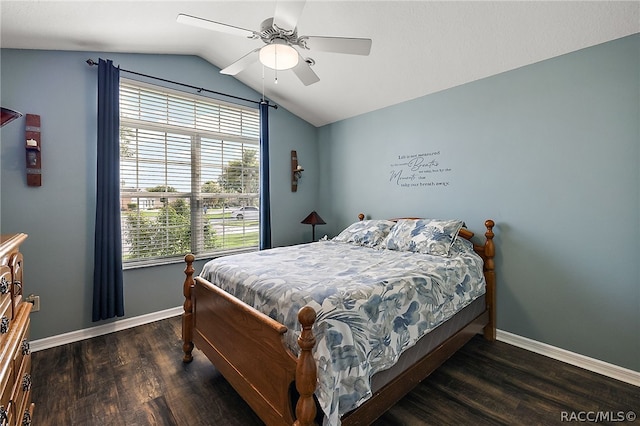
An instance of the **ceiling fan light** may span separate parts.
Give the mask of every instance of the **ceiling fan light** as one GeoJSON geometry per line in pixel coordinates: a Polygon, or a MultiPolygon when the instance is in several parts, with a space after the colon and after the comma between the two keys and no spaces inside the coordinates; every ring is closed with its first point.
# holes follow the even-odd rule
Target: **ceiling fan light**
{"type": "Polygon", "coordinates": [[[270,43],[261,48],[259,55],[260,61],[264,66],[277,70],[286,70],[295,67],[298,63],[298,52],[283,40],[275,39],[270,43]]]}

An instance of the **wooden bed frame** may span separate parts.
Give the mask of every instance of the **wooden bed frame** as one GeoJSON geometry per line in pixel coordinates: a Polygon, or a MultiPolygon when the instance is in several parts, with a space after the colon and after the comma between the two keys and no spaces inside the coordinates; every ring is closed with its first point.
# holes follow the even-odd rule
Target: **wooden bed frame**
{"type": "MultiPolygon", "coordinates": [[[[297,316],[303,328],[298,341],[301,350],[298,359],[286,348],[283,337],[288,328],[200,277],[194,279],[193,254],[184,257],[186,263],[183,293],[185,298],[182,325],[184,363],[192,362],[194,344],[202,351],[262,420],[268,425],[291,425],[302,426],[313,425],[316,419],[316,402],[313,395],[316,387],[317,369],[311,352],[316,340],[311,330],[317,314],[311,307],[303,307],[297,316]]],[[[486,340],[494,341],[496,337],[496,285],[494,262],[493,221],[487,219],[484,245],[474,244],[474,250],[484,259],[484,273],[486,281],[485,311],[375,393],[359,407],[341,417],[343,426],[370,424],[391,407],[472,338],[475,334],[483,333],[486,340]]],[[[463,227],[459,235],[470,240],[474,234],[463,227]]]]}

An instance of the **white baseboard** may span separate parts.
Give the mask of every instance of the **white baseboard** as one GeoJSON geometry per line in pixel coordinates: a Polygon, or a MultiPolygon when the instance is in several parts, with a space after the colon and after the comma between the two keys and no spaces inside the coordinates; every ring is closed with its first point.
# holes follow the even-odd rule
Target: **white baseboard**
{"type": "Polygon", "coordinates": [[[180,315],[183,313],[183,307],[179,306],[165,310],[139,316],[115,321],[110,323],[86,329],[71,332],[36,340],[30,342],[30,350],[34,352],[94,337],[146,324],[160,320],[180,315]]]}
{"type": "Polygon", "coordinates": [[[496,331],[497,340],[567,363],[606,376],[640,387],[640,372],[632,370],[572,352],[501,330],[496,331]]]}
{"type": "MultiPolygon", "coordinates": [[[[549,345],[501,330],[497,330],[496,335],[498,340],[563,362],[640,387],[640,372],[635,371],[549,345]]],[[[30,342],[31,351],[34,352],[110,333],[150,323],[156,321],[180,315],[183,313],[183,306],[125,319],[94,327],[36,340],[30,342]]]]}

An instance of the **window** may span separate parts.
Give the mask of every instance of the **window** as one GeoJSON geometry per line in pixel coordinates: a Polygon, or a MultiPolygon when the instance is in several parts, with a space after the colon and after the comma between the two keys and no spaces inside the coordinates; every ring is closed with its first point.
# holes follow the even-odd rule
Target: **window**
{"type": "Polygon", "coordinates": [[[183,257],[186,253],[207,254],[258,248],[259,230],[259,110],[123,79],[120,84],[120,188],[123,258],[124,263],[147,262],[174,257],[183,257]]]}

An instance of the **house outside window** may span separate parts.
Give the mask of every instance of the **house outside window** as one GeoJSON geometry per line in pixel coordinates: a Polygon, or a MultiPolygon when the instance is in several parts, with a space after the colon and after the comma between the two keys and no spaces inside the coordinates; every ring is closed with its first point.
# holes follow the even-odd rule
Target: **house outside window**
{"type": "Polygon", "coordinates": [[[259,210],[259,110],[125,79],[120,84],[120,185],[123,262],[125,267],[159,263],[180,259],[187,253],[210,257],[238,251],[258,249],[259,217],[255,215],[237,215],[244,208],[259,210]]]}

